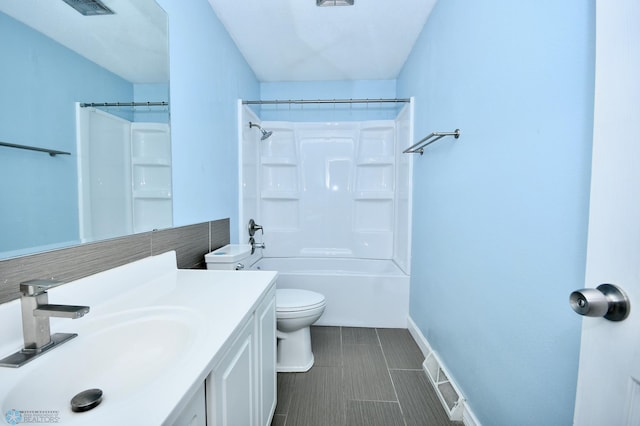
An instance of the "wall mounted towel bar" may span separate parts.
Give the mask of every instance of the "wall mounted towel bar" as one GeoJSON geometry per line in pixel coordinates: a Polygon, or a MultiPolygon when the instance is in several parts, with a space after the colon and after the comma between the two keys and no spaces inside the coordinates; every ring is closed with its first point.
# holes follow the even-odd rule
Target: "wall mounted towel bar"
{"type": "Polygon", "coordinates": [[[422,155],[426,146],[432,143],[437,141],[442,138],[448,136],[454,136],[457,140],[460,135],[460,131],[461,130],[457,129],[453,132],[433,132],[410,147],[403,151],[403,153],[418,153],[422,155]]]}
{"type": "Polygon", "coordinates": [[[72,155],[68,152],[54,150],[45,148],[41,148],[23,145],[13,144],[5,142],[0,142],[0,146],[4,146],[14,148],[28,150],[43,152],[47,152],[50,156],[61,155],[72,155]]]}

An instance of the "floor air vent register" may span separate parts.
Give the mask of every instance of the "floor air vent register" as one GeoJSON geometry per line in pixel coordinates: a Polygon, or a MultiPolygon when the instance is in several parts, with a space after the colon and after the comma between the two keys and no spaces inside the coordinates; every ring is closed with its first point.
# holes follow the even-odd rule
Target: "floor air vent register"
{"type": "Polygon", "coordinates": [[[464,401],[464,399],[454,384],[449,380],[448,376],[443,369],[440,362],[435,353],[432,350],[427,356],[423,364],[423,368],[426,372],[428,377],[449,417],[453,421],[462,421],[464,401]]]}

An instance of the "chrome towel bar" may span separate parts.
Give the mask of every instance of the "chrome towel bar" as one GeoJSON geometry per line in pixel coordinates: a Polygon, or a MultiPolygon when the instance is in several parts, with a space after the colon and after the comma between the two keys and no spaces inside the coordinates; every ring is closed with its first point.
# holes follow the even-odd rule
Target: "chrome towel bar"
{"type": "Polygon", "coordinates": [[[28,150],[43,152],[47,152],[50,156],[63,155],[72,155],[68,152],[60,151],[46,148],[42,148],[30,146],[14,144],[0,141],[0,146],[3,146],[13,148],[28,150]]]}
{"type": "Polygon", "coordinates": [[[441,139],[442,138],[448,136],[454,136],[457,140],[460,135],[460,130],[456,129],[455,131],[451,132],[433,132],[413,145],[403,151],[403,153],[418,153],[422,155],[426,146],[441,139]]]}

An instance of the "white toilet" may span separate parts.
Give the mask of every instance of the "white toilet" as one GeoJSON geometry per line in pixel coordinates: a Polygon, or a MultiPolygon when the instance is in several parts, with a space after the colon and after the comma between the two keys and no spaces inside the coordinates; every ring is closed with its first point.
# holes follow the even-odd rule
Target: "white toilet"
{"type": "Polygon", "coordinates": [[[311,347],[310,326],[318,320],[324,311],[325,307],[325,298],[322,294],[311,291],[298,289],[276,289],[277,335],[278,340],[277,349],[277,372],[306,372],[313,366],[314,358],[311,347]]]}
{"type": "MultiPolygon", "coordinates": [[[[277,372],[306,372],[313,366],[314,358],[311,347],[310,326],[318,320],[324,311],[325,307],[325,298],[322,294],[311,291],[298,289],[276,289],[277,346],[277,372]]],[[[251,265],[244,265],[242,261],[248,261],[251,254],[251,246],[247,244],[230,244],[205,255],[207,269],[218,270],[227,270],[242,269],[251,265]]]]}

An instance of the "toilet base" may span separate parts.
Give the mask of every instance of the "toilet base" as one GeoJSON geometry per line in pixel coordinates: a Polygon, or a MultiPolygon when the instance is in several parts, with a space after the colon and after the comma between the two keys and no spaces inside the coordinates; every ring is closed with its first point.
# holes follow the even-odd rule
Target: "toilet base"
{"type": "Polygon", "coordinates": [[[310,327],[306,327],[289,333],[282,332],[278,330],[277,335],[277,363],[276,368],[277,372],[306,372],[314,365],[314,356],[311,349],[310,327]]]}

